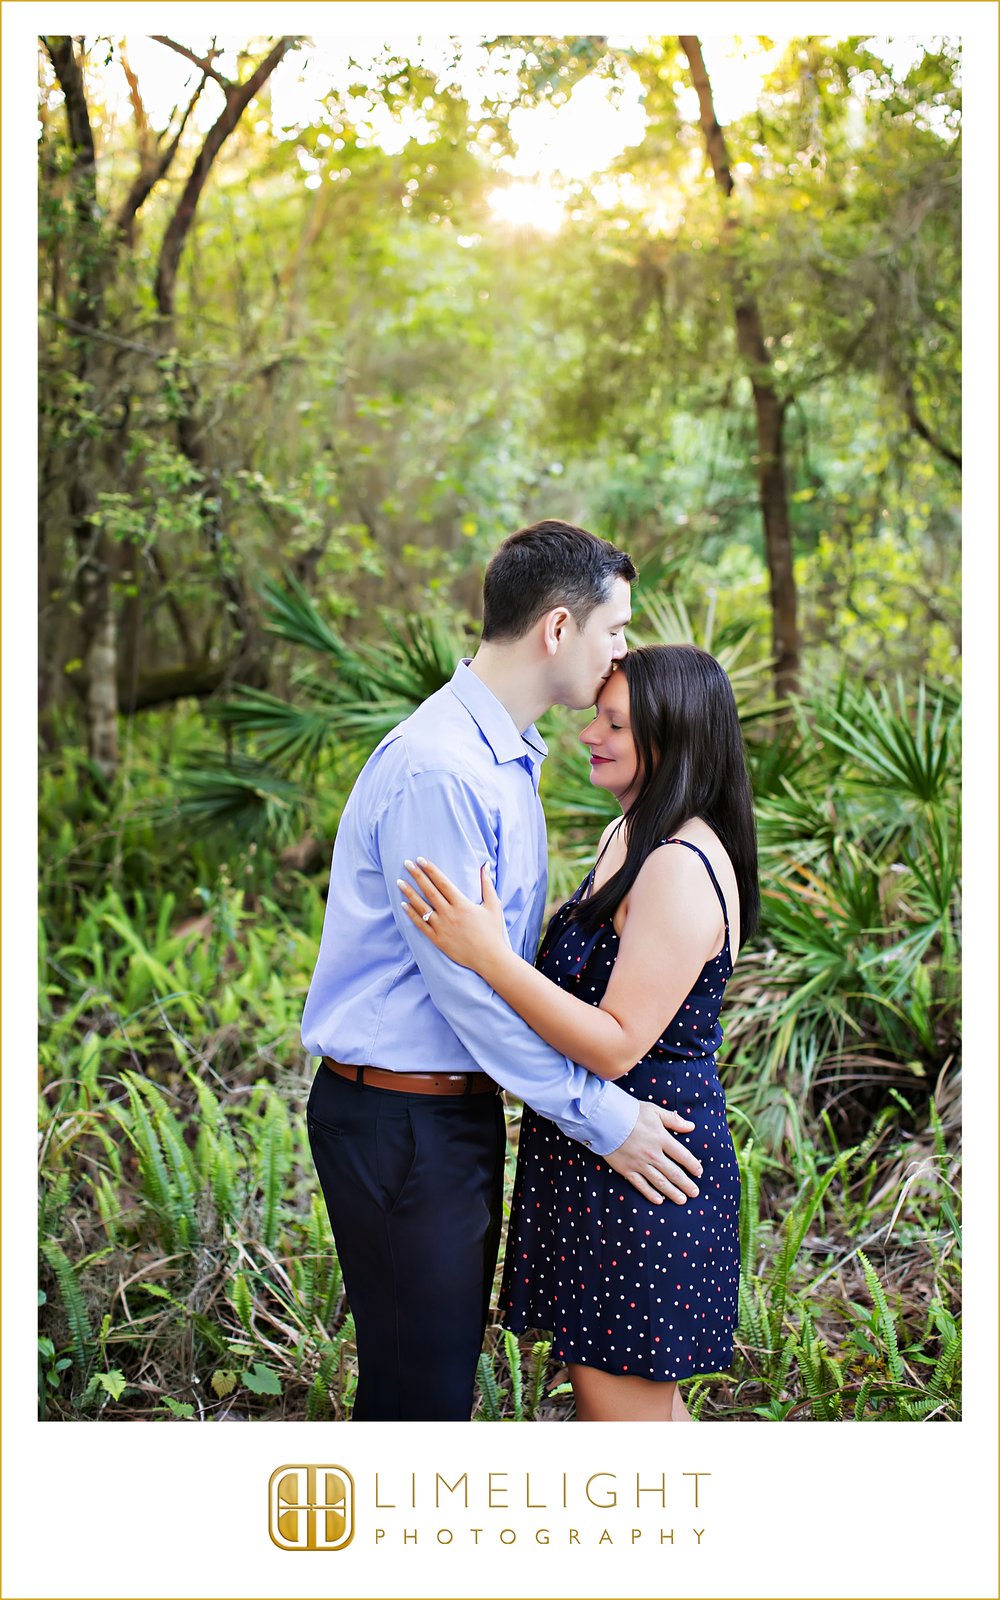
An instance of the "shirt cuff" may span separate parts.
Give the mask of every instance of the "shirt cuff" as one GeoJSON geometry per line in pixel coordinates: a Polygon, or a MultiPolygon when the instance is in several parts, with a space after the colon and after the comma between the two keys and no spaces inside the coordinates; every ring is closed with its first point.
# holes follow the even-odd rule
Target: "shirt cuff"
{"type": "Polygon", "coordinates": [[[614,1152],[629,1137],[638,1120],[640,1103],[636,1098],[611,1083],[607,1083],[600,1099],[588,1116],[584,1130],[574,1130],[572,1135],[586,1148],[601,1156],[606,1156],[614,1152]]]}

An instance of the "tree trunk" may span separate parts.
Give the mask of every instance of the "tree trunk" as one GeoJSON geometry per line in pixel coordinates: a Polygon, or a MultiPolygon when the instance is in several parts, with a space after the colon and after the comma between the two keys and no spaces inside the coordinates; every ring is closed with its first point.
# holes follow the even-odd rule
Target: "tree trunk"
{"type": "MultiPolygon", "coordinates": [[[[800,649],[792,538],[784,457],[784,417],[789,399],[778,394],[756,297],[735,252],[731,275],[738,348],[750,376],[756,416],[758,446],[757,459],[758,494],[764,533],[765,555],[769,572],[775,688],[781,699],[797,688],[800,660],[800,649]]],[[[712,90],[697,36],[680,36],[680,43],[688,59],[699,103],[701,125],[714,176],[725,202],[725,234],[734,243],[740,224],[729,203],[734,188],[725,136],[715,114],[712,90]]]]}
{"type": "MultiPolygon", "coordinates": [[[[86,683],[86,719],[89,756],[106,779],[112,779],[118,766],[117,705],[117,646],[110,554],[106,537],[94,521],[93,441],[81,428],[72,449],[68,503],[71,530],[77,551],[76,590],[81,612],[83,669],[86,683]]],[[[44,39],[63,93],[73,162],[71,180],[76,228],[75,273],[69,304],[71,321],[76,324],[75,373],[80,382],[81,404],[91,404],[99,375],[92,332],[99,325],[103,309],[106,250],[96,183],[96,155],[86,100],[82,70],[69,37],[55,36],[44,39]]]]}

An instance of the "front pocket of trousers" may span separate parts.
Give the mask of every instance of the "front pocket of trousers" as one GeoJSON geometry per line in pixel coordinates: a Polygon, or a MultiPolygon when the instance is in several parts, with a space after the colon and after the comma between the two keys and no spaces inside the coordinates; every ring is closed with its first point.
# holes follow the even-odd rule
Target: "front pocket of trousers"
{"type": "Polygon", "coordinates": [[[311,1133],[314,1128],[330,1138],[341,1138],[344,1132],[343,1128],[321,1119],[307,1111],[307,1126],[311,1133]]]}
{"type": "Polygon", "coordinates": [[[408,1105],[402,1105],[398,1108],[384,1109],[377,1118],[376,1133],[376,1177],[387,1209],[392,1210],[400,1200],[416,1159],[417,1149],[412,1114],[408,1105]]]}

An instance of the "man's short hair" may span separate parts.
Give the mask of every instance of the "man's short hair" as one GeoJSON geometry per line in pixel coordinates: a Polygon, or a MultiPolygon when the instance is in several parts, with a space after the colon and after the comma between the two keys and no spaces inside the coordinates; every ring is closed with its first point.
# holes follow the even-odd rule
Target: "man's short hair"
{"type": "Polygon", "coordinates": [[[556,520],[545,520],[515,532],[501,544],[486,568],[483,593],[483,641],[522,638],[540,617],[556,606],[565,605],[582,630],[593,609],[607,600],[614,579],[621,577],[631,584],[638,573],[629,555],[584,529],[556,520]]]}

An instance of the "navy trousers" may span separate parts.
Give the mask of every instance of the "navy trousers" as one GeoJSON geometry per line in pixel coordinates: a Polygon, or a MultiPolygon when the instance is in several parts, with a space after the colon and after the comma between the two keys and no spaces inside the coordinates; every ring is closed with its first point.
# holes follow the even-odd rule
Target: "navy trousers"
{"type": "Polygon", "coordinates": [[[353,1420],[468,1420],[501,1235],[505,1126],[500,1094],[433,1096],[382,1089],[347,1081],[320,1064],[306,1108],[310,1145],[326,1203],[357,1335],[359,1376],[353,1420]]]}

